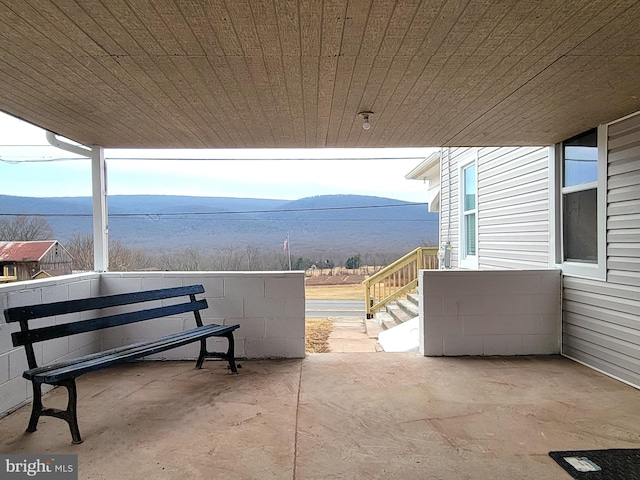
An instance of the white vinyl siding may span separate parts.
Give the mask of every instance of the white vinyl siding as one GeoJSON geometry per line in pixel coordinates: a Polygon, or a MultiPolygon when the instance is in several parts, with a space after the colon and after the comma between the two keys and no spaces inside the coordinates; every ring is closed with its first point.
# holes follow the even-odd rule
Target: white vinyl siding
{"type": "Polygon", "coordinates": [[[609,282],[640,286],[640,114],[609,127],[608,184],[608,210],[607,265],[609,282]]]}
{"type": "Polygon", "coordinates": [[[640,386],[640,114],[608,125],[607,142],[608,147],[607,244],[607,282],[564,276],[563,353],[568,356],[633,385],[640,386]]]}
{"type": "Polygon", "coordinates": [[[443,151],[441,178],[441,244],[446,245],[448,225],[451,224],[452,268],[459,267],[458,230],[460,222],[458,204],[459,200],[458,181],[460,166],[465,165],[477,153],[478,206],[477,211],[478,233],[478,269],[500,269],[547,268],[549,264],[549,202],[548,147],[488,147],[479,149],[461,148],[443,151]],[[449,213],[449,175],[451,175],[451,210],[449,213]]]}
{"type": "Polygon", "coordinates": [[[636,386],[640,386],[640,290],[636,287],[631,287],[576,277],[565,276],[563,284],[563,354],[599,370],[636,386]]]}
{"type": "Polygon", "coordinates": [[[480,149],[478,164],[479,216],[479,267],[484,269],[499,268],[544,268],[549,266],[549,196],[548,147],[502,147],[480,149]]]}
{"type": "Polygon", "coordinates": [[[468,148],[456,149],[448,149],[443,149],[441,163],[441,207],[439,219],[440,221],[441,246],[445,247],[449,241],[451,248],[451,268],[458,268],[458,228],[459,224],[458,215],[458,177],[457,158],[460,154],[468,151],[468,148]]]}

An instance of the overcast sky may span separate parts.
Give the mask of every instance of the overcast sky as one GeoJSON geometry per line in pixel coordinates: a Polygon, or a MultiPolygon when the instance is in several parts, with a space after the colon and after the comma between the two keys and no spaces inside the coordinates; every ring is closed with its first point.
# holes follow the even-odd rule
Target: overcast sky
{"type": "MultiPolygon", "coordinates": [[[[286,199],[296,199],[314,195],[345,194],[371,195],[415,202],[425,202],[427,197],[426,186],[420,181],[404,179],[405,175],[434,150],[412,148],[408,149],[292,149],[172,150],[132,150],[106,149],[109,195],[136,194],[152,194],[286,199]]],[[[62,196],[91,196],[90,162],[48,145],[43,130],[0,112],[0,194],[43,197],[62,196]]]]}

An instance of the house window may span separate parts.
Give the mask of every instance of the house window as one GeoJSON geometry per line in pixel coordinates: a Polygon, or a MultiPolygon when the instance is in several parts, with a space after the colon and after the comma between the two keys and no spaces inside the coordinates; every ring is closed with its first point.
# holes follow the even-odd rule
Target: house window
{"type": "Polygon", "coordinates": [[[477,180],[476,163],[475,161],[462,167],[460,173],[461,192],[460,205],[460,217],[461,221],[460,228],[460,267],[465,268],[477,268],[477,180]]]}
{"type": "Polygon", "coordinates": [[[597,263],[598,257],[597,212],[597,198],[598,176],[597,165],[598,159],[597,136],[597,130],[594,129],[563,142],[562,147],[562,208],[563,226],[562,230],[563,246],[563,260],[593,263],[597,263]]]}
{"type": "Polygon", "coordinates": [[[555,262],[566,274],[599,278],[606,277],[605,217],[606,167],[606,125],[597,129],[593,129],[564,141],[555,148],[555,170],[556,200],[552,213],[555,218],[554,224],[556,229],[555,262]]]}

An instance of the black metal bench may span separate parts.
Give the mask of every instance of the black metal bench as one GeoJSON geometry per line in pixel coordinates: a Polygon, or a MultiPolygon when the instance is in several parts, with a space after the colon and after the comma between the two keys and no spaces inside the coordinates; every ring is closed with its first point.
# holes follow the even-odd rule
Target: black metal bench
{"type": "Polygon", "coordinates": [[[204,325],[199,311],[208,308],[207,300],[196,300],[196,294],[205,293],[202,285],[186,286],[73,300],[10,308],[4,311],[6,322],[19,322],[22,331],[12,333],[13,345],[25,348],[29,369],[23,373],[23,377],[32,382],[33,390],[32,411],[27,431],[32,432],[36,430],[40,416],[52,416],[66,420],[70,427],[73,443],[82,443],[77,420],[77,395],[75,379],[82,374],[179,347],[200,340],[200,351],[195,368],[201,368],[206,358],[220,358],[227,361],[231,372],[237,373],[234,355],[234,343],[233,332],[239,325],[204,325]],[[155,339],[120,347],[41,367],[37,365],[33,344],[40,342],[82,333],[180,314],[193,311],[197,328],[178,332],[155,339]],[[68,388],[68,405],[66,410],[43,407],[41,387],[43,383],[68,388]],[[93,318],[37,328],[29,329],[29,321],[37,319],[95,310],[93,318]],[[164,300],[188,295],[190,301],[141,310],[110,313],[104,309],[164,300]],[[208,337],[225,337],[228,341],[228,352],[208,352],[206,342],[208,337]]]}

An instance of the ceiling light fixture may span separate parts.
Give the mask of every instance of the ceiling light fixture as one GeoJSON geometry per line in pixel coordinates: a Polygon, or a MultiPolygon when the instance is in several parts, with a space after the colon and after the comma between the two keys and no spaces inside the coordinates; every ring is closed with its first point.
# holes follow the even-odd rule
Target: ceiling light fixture
{"type": "Polygon", "coordinates": [[[363,120],[362,127],[365,131],[369,130],[371,128],[371,124],[369,121],[369,116],[374,114],[370,111],[362,111],[358,113],[358,116],[362,116],[363,120]]]}

